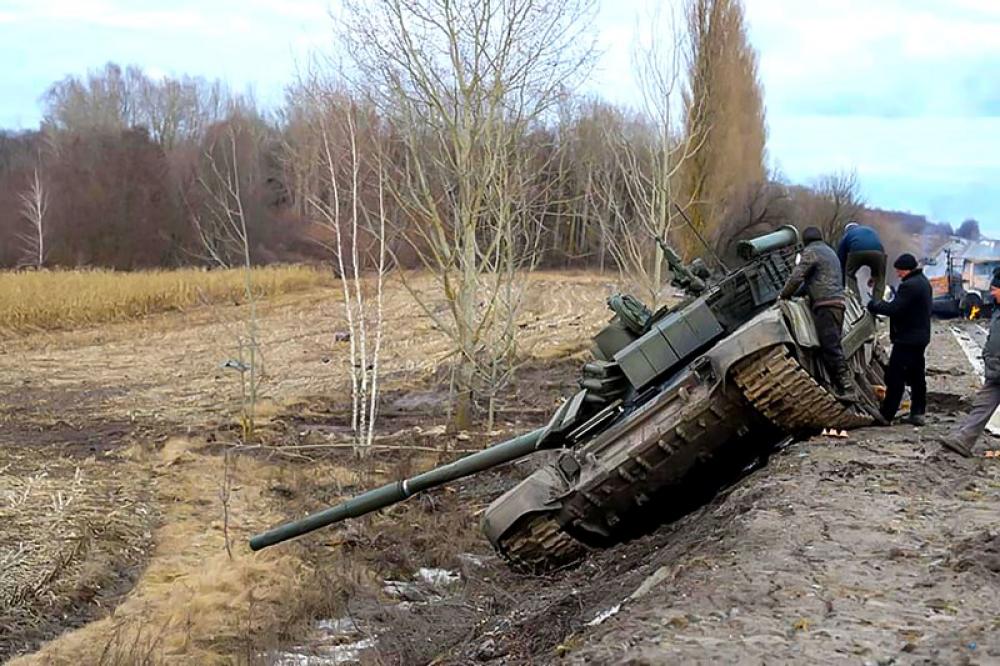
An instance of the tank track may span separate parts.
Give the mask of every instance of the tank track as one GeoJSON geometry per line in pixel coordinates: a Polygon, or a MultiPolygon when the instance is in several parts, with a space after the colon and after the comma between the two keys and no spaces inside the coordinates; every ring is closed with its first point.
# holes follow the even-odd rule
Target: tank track
{"type": "Polygon", "coordinates": [[[736,405],[728,400],[714,405],[703,391],[698,394],[664,406],[663,418],[670,424],[664,429],[649,433],[646,442],[618,465],[607,469],[583,486],[577,486],[572,494],[565,499],[562,511],[532,516],[516,527],[502,542],[500,552],[517,569],[529,571],[547,570],[580,558],[587,550],[587,546],[560,527],[560,521],[595,523],[613,534],[618,531],[618,514],[623,508],[648,503],[650,495],[680,481],[688,470],[700,460],[704,460],[717,443],[726,439],[729,424],[738,420],[732,410],[736,405]]]}
{"type": "Polygon", "coordinates": [[[509,537],[502,540],[500,552],[512,567],[520,571],[529,572],[550,569],[561,564],[566,564],[582,557],[586,550],[585,546],[562,530],[557,521],[555,512],[548,514],[536,514],[526,519],[509,537]]]}
{"type": "Polygon", "coordinates": [[[826,428],[848,429],[871,425],[874,421],[873,416],[855,406],[845,406],[811,376],[792,356],[787,347],[780,345],[765,350],[740,363],[733,373],[733,378],[749,402],[772,423],[792,435],[801,435],[826,428]]]}

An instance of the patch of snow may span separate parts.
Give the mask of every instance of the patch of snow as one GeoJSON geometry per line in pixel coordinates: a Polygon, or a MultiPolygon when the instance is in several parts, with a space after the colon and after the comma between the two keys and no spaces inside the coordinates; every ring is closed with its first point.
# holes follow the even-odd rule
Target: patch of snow
{"type": "Polygon", "coordinates": [[[360,663],[363,651],[377,647],[375,638],[361,638],[361,627],[351,618],[345,618],[319,620],[316,625],[308,643],[292,647],[288,650],[271,656],[269,662],[281,666],[324,666],[360,663]]]}
{"type": "Polygon", "coordinates": [[[431,590],[425,585],[419,582],[398,581],[392,580],[385,580],[383,586],[383,592],[388,596],[406,601],[423,603],[439,601],[443,598],[431,590]]]}
{"type": "Polygon", "coordinates": [[[459,583],[462,577],[458,574],[444,569],[434,568],[420,568],[417,572],[417,578],[432,586],[439,587],[446,587],[459,583]]]}
{"type": "Polygon", "coordinates": [[[343,618],[322,620],[317,623],[317,628],[329,634],[354,634],[359,632],[360,630],[353,618],[345,617],[343,618]]]}
{"type": "Polygon", "coordinates": [[[456,556],[458,560],[476,567],[482,567],[486,565],[486,558],[477,554],[469,553],[461,553],[456,556]]]}
{"type": "Polygon", "coordinates": [[[622,604],[619,603],[605,610],[600,613],[587,623],[587,626],[597,626],[618,613],[621,609],[622,604]]]}
{"type": "Polygon", "coordinates": [[[374,648],[376,644],[374,639],[369,638],[357,641],[353,643],[341,645],[325,646],[310,653],[301,652],[285,652],[278,654],[272,663],[278,666],[328,666],[355,663],[359,663],[363,651],[374,648]]]}

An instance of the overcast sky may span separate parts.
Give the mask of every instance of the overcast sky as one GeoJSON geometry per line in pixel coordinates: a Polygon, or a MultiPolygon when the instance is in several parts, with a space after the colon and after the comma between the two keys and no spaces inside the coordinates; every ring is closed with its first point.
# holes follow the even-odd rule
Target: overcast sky
{"type": "MultiPolygon", "coordinates": [[[[867,201],[872,205],[914,212],[955,223],[974,216],[995,236],[1000,236],[1000,2],[993,0],[745,0],[752,42],[759,52],[768,118],[770,161],[788,180],[805,183],[834,170],[856,169],[867,201]]],[[[49,84],[69,74],[82,74],[109,61],[139,65],[152,74],[188,74],[225,79],[239,91],[251,86],[264,104],[280,102],[282,89],[313,48],[329,46],[331,21],[326,0],[0,0],[0,128],[36,128],[40,117],[39,98],[49,84]]],[[[637,15],[644,14],[657,0],[603,0],[596,26],[604,55],[587,88],[617,102],[634,103],[638,96],[628,72],[630,44],[637,15]]]]}

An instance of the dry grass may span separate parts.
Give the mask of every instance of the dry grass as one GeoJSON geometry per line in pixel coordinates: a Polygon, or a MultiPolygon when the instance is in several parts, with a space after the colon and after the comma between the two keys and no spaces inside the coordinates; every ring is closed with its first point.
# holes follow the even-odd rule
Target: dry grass
{"type": "MultiPolygon", "coordinates": [[[[152,443],[99,458],[106,476],[122,469],[147,482],[161,520],[150,541],[155,545],[138,582],[110,615],[59,637],[19,663],[246,663],[276,646],[300,639],[311,618],[338,617],[337,599],[387,567],[404,573],[414,562],[446,565],[445,546],[480,539],[475,517],[464,512],[439,518],[415,502],[379,518],[375,530],[326,531],[300,543],[251,555],[245,547],[247,536],[334,499],[339,486],[368,486],[436,464],[436,456],[412,460],[412,470],[376,467],[369,478],[358,479],[360,470],[327,464],[300,466],[256,456],[237,456],[230,510],[234,560],[226,557],[220,496],[223,462],[218,450],[178,436],[158,449],[152,443]],[[390,538],[398,544],[399,562],[375,563],[374,539],[390,538]],[[289,501],[271,487],[283,488],[296,495],[289,501]],[[414,522],[429,525],[429,529],[413,529],[414,522]]],[[[23,427],[60,418],[89,433],[99,422],[167,424],[172,433],[211,431],[230,420],[233,377],[216,368],[229,353],[226,318],[240,316],[240,307],[201,308],[98,327],[5,339],[0,347],[0,404],[0,422],[6,417],[23,427]]],[[[323,409],[346,402],[346,345],[333,342],[331,334],[344,326],[337,290],[315,289],[270,300],[260,313],[261,343],[267,359],[265,415],[279,422],[288,412],[301,416],[314,397],[323,409]]],[[[591,336],[610,316],[604,301],[614,287],[612,277],[590,274],[540,273],[531,276],[520,328],[524,360],[566,358],[586,350],[591,336]]],[[[432,387],[449,355],[448,341],[397,283],[386,294],[387,327],[382,386],[398,395],[432,387]]],[[[400,441],[456,446],[432,434],[444,420],[444,410],[432,409],[421,422],[424,434],[393,433],[400,441]]],[[[64,493],[75,481],[70,473],[61,475],[64,493]]],[[[525,405],[512,386],[511,404],[525,405]]],[[[0,447],[0,470],[9,459],[0,447]]],[[[430,280],[419,276],[420,286],[430,289],[430,280]]],[[[110,512],[115,506],[110,495],[104,505],[110,512]]]]}
{"type": "Polygon", "coordinates": [[[10,451],[4,455],[5,464],[0,471],[0,627],[0,655],[16,647],[7,641],[26,640],[46,631],[52,617],[74,617],[82,606],[101,596],[124,573],[143,559],[152,537],[153,509],[143,483],[132,468],[101,466],[96,460],[50,459],[39,464],[38,458],[10,451]]]}
{"type": "Polygon", "coordinates": [[[152,478],[159,505],[163,508],[161,525],[155,532],[152,556],[135,588],[114,610],[113,614],[60,637],[33,655],[21,658],[13,663],[76,664],[126,664],[151,663],[216,664],[257,661],[255,657],[306,618],[306,609],[316,605],[309,592],[316,589],[313,571],[289,548],[254,554],[245,546],[246,537],[280,517],[270,512],[262,483],[270,473],[254,460],[241,459],[233,471],[232,511],[235,517],[230,526],[234,540],[233,559],[226,556],[219,491],[222,469],[222,457],[203,452],[201,443],[176,437],[158,451],[138,446],[122,453],[130,465],[140,465],[152,478]]]}
{"type": "MultiPolygon", "coordinates": [[[[0,332],[21,333],[43,330],[63,330],[81,326],[129,320],[165,311],[181,310],[203,303],[235,304],[244,300],[244,278],[241,270],[218,270],[183,269],[171,271],[154,271],[126,273],[102,270],[72,271],[0,272],[0,332]]],[[[255,291],[262,297],[302,290],[317,286],[333,284],[333,277],[327,272],[304,266],[276,266],[256,269],[252,272],[255,291]]]]}

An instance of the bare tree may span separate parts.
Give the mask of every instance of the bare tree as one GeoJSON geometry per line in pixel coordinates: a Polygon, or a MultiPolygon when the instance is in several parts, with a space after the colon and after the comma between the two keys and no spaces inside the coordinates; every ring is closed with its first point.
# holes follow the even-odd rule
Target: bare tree
{"type": "Polygon", "coordinates": [[[223,268],[249,264],[251,238],[248,233],[250,213],[248,209],[251,195],[259,187],[260,175],[256,167],[257,149],[262,140],[253,121],[235,115],[217,129],[208,141],[194,175],[197,186],[193,200],[187,201],[187,209],[199,243],[195,255],[198,259],[223,268]]]}
{"type": "Polygon", "coordinates": [[[41,177],[40,170],[37,166],[33,171],[28,190],[20,194],[21,212],[30,225],[30,231],[22,233],[19,237],[23,245],[26,260],[34,264],[36,268],[40,268],[44,265],[46,254],[45,238],[46,234],[46,215],[48,208],[48,194],[41,177]]]}
{"type": "Polygon", "coordinates": [[[117,64],[107,63],[102,70],[90,71],[85,79],[70,76],[50,86],[43,97],[46,124],[57,129],[74,131],[93,130],[108,132],[125,130],[132,123],[134,110],[134,92],[133,87],[137,77],[134,71],[124,71],[117,64]]]}
{"type": "Polygon", "coordinates": [[[226,362],[227,367],[236,371],[239,377],[242,433],[244,441],[253,437],[255,428],[257,399],[263,376],[263,360],[260,352],[256,294],[254,290],[250,237],[247,223],[245,181],[241,172],[241,162],[238,155],[238,137],[236,127],[229,125],[220,140],[205,154],[206,173],[199,174],[198,180],[207,198],[206,204],[207,216],[211,226],[206,225],[199,216],[194,219],[204,249],[219,267],[229,268],[228,256],[238,256],[244,280],[244,297],[248,309],[241,331],[234,333],[238,357],[226,362]]]}
{"type": "Polygon", "coordinates": [[[814,189],[817,198],[811,211],[807,212],[803,221],[809,220],[813,226],[819,226],[826,240],[834,244],[838,241],[846,224],[859,216],[864,209],[864,205],[856,172],[852,171],[845,171],[822,176],[816,183],[814,189]]]}
{"type": "Polygon", "coordinates": [[[614,178],[606,181],[601,205],[611,207],[611,215],[598,218],[605,220],[606,244],[624,277],[639,290],[649,305],[655,309],[662,301],[661,291],[668,268],[655,239],[669,239],[672,230],[683,224],[685,219],[677,212],[689,207],[694,201],[680,188],[680,173],[702,147],[706,135],[705,131],[686,131],[681,121],[681,70],[686,38],[671,14],[665,22],[657,12],[648,20],[642,22],[648,31],[634,40],[633,61],[643,98],[646,124],[642,133],[619,133],[612,142],[618,168],[614,178]],[[613,194],[618,182],[624,183],[627,205],[621,205],[613,194]]]}
{"type": "Polygon", "coordinates": [[[738,260],[735,249],[739,241],[753,235],[772,231],[775,227],[793,222],[790,197],[787,188],[780,182],[765,181],[749,184],[744,190],[733,197],[726,215],[721,221],[712,237],[712,243],[716,253],[728,262],[738,260]]]}
{"type": "Polygon", "coordinates": [[[530,154],[526,139],[533,125],[542,119],[567,88],[578,82],[591,60],[592,48],[584,36],[593,0],[346,0],[348,14],[343,35],[360,81],[370,83],[371,96],[396,137],[397,168],[387,183],[393,200],[404,214],[401,235],[433,276],[447,310],[437,310],[435,299],[408,284],[412,294],[454,345],[453,387],[458,397],[452,424],[465,428],[472,422],[475,393],[486,393],[492,408],[497,383],[508,377],[516,349],[516,318],[519,311],[524,281],[515,279],[516,272],[534,267],[541,230],[541,192],[531,176],[539,171],[538,155],[530,154]]]}
{"type": "Polygon", "coordinates": [[[334,257],[342,292],[348,339],[352,402],[352,426],[355,454],[363,458],[371,447],[375,433],[378,399],[378,383],[383,336],[383,286],[388,267],[385,192],[385,170],[378,150],[366,160],[359,137],[378,140],[374,114],[362,109],[335,88],[315,79],[301,87],[307,96],[313,135],[318,141],[318,150],[313,150],[312,141],[298,147],[306,153],[297,162],[316,161],[313,167],[322,174],[317,187],[308,194],[307,201],[311,211],[333,239],[327,245],[334,257]],[[364,198],[366,183],[375,180],[377,195],[376,210],[371,211],[364,198]],[[363,264],[374,264],[374,276],[368,281],[363,274],[363,264]],[[373,245],[372,257],[361,256],[373,245]]]}

